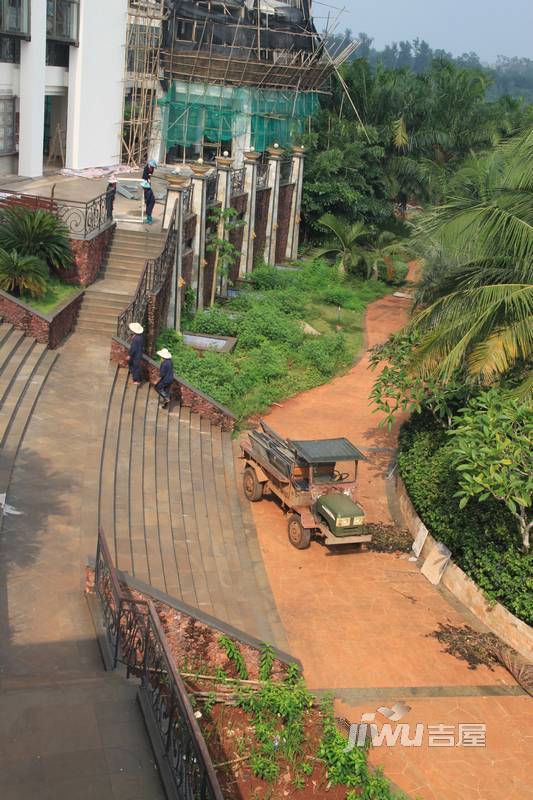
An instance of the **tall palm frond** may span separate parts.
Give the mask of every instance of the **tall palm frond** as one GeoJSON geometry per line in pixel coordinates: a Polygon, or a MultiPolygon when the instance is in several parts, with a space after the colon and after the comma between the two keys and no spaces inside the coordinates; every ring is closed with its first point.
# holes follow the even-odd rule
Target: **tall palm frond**
{"type": "Polygon", "coordinates": [[[26,291],[31,295],[37,297],[45,293],[47,288],[48,270],[47,266],[42,260],[35,256],[20,255],[14,250],[10,252],[0,249],[0,289],[18,295],[26,291]]]}
{"type": "Polygon", "coordinates": [[[0,247],[10,252],[15,249],[20,255],[34,256],[45,262],[53,269],[67,269],[71,267],[73,262],[73,256],[68,237],[68,232],[61,220],[51,213],[43,210],[33,210],[23,207],[5,207],[0,210],[0,247]]]}

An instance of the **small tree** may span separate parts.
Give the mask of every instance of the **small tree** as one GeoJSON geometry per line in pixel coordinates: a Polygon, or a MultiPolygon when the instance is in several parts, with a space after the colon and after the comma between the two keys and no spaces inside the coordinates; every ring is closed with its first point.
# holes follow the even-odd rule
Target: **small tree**
{"type": "Polygon", "coordinates": [[[226,279],[232,266],[240,255],[239,251],[229,240],[229,234],[245,224],[243,220],[238,218],[238,212],[232,208],[223,209],[215,208],[210,213],[208,218],[211,225],[215,226],[208,238],[205,251],[215,252],[215,262],[211,287],[210,306],[214,306],[216,295],[216,287],[219,274],[226,279]]]}
{"type": "Polygon", "coordinates": [[[533,437],[533,416],[529,405],[500,390],[492,389],[470,400],[466,408],[454,418],[454,427],[448,432],[454,438],[453,458],[460,477],[460,489],[456,494],[460,499],[460,508],[465,507],[471,497],[475,497],[481,502],[493,497],[502,502],[516,519],[524,550],[528,551],[530,546],[531,514],[533,491],[533,474],[531,452],[533,437]]]}
{"type": "Polygon", "coordinates": [[[462,382],[442,382],[432,378],[428,379],[422,378],[412,366],[418,338],[412,334],[400,333],[391,337],[385,344],[374,347],[370,355],[370,368],[374,370],[381,366],[381,371],[376,379],[370,398],[376,406],[375,410],[385,413],[385,418],[381,424],[391,429],[397,415],[401,413],[418,413],[427,408],[444,427],[450,427],[453,415],[468,395],[468,387],[462,382]]]}
{"type": "Polygon", "coordinates": [[[339,268],[342,274],[352,271],[360,264],[367,266],[363,256],[362,243],[367,241],[372,231],[361,221],[349,224],[337,218],[332,214],[326,213],[319,220],[320,225],[327,228],[335,235],[337,242],[325,248],[321,249],[317,255],[322,256],[336,254],[340,256],[339,268]]]}

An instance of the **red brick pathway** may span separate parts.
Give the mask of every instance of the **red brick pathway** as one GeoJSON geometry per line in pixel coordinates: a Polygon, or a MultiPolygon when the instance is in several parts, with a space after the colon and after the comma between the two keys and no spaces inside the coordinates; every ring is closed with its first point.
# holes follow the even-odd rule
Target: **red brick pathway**
{"type": "MultiPolygon", "coordinates": [[[[443,594],[428,583],[408,557],[370,553],[332,553],[316,542],[306,551],[297,551],[288,544],[285,516],[274,502],[265,500],[252,506],[265,564],[292,653],[301,658],[310,688],[334,688],[342,699],[338,710],[353,722],[359,722],[361,714],[403,699],[413,708],[401,722],[455,725],[478,722],[487,726],[487,747],[375,748],[371,761],[384,764],[387,775],[414,798],[429,800],[523,800],[533,797],[531,782],[531,744],[526,715],[531,713],[530,698],[512,695],[519,690],[511,676],[503,668],[470,670],[464,662],[442,652],[440,644],[428,636],[442,623],[460,625],[466,621],[460,609],[454,608],[443,594]]],[[[280,433],[295,438],[346,436],[370,455],[370,462],[361,466],[358,495],[371,522],[390,522],[384,479],[395,448],[397,428],[390,433],[379,427],[380,415],[372,413],[368,398],[374,379],[366,353],[347,375],[289,400],[270,414],[267,421],[280,433]]],[[[381,343],[407,320],[409,301],[390,296],[372,303],[366,314],[367,347],[381,343]]]]}

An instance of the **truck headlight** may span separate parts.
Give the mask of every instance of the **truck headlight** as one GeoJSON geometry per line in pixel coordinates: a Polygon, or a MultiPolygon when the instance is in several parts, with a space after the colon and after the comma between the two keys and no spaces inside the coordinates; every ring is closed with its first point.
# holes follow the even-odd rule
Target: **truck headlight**
{"type": "Polygon", "coordinates": [[[364,517],[362,516],[358,516],[353,518],[353,526],[358,526],[363,525],[364,521],[364,517]]]}
{"type": "Polygon", "coordinates": [[[351,524],[351,518],[349,517],[345,517],[343,518],[338,518],[337,521],[337,525],[340,527],[349,527],[351,524]]]}

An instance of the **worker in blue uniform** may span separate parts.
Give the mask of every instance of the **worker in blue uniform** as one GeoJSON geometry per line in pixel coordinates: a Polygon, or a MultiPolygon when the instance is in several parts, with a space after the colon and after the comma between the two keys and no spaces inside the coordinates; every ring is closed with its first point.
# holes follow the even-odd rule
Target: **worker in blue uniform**
{"type": "Polygon", "coordinates": [[[141,181],[141,186],[144,192],[144,200],[146,208],[146,224],[152,224],[153,220],[152,215],[153,209],[155,205],[155,196],[149,181],[145,180],[141,181]]]}
{"type": "Polygon", "coordinates": [[[164,348],[156,353],[161,358],[160,371],[160,379],[155,388],[159,395],[162,408],[167,408],[169,404],[172,385],[174,379],[172,357],[171,353],[165,348],[164,348]]]}
{"type": "Polygon", "coordinates": [[[129,328],[133,335],[130,345],[128,363],[129,368],[134,384],[139,385],[142,383],[142,361],[144,349],[144,331],[143,326],[136,322],[129,323],[129,328]]]}

